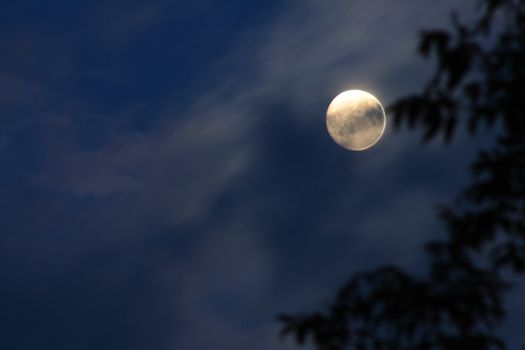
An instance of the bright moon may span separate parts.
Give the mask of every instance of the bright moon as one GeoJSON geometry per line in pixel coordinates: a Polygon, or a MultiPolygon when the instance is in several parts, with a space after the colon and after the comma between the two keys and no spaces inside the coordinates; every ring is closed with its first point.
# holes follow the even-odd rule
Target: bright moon
{"type": "Polygon", "coordinates": [[[349,90],[341,93],[334,98],[328,108],[326,118],[326,123],[329,134],[336,143],[345,148],[350,150],[357,151],[365,150],[373,146],[382,137],[386,124],[386,119],[384,109],[376,97],[364,91],[358,90],[349,90]]]}

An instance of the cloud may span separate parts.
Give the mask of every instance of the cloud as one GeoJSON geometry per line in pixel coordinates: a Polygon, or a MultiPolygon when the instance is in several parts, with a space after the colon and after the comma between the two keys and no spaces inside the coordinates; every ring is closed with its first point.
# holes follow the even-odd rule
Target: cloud
{"type": "Polygon", "coordinates": [[[52,92],[36,83],[29,82],[14,75],[0,72],[0,103],[4,108],[7,106],[19,106],[27,103],[28,100],[33,102],[27,107],[35,108],[40,107],[48,101],[52,95],[52,92]]]}
{"type": "Polygon", "coordinates": [[[275,85],[287,89],[295,104],[301,105],[327,95],[334,96],[336,92],[353,87],[361,87],[376,94],[385,102],[389,102],[401,93],[412,90],[423,81],[428,73],[421,61],[414,56],[417,36],[416,28],[424,28],[448,19],[449,10],[454,4],[450,1],[432,2],[432,11],[426,11],[430,2],[416,2],[404,0],[394,4],[383,1],[372,2],[358,1],[330,1],[321,3],[313,1],[294,3],[286,14],[279,19],[269,31],[257,57],[264,72],[264,76],[275,85]]]}
{"type": "Polygon", "coordinates": [[[440,194],[428,189],[421,190],[415,189],[408,189],[395,196],[391,197],[377,204],[377,207],[371,209],[359,223],[357,231],[366,236],[367,250],[372,251],[379,249],[378,256],[382,256],[386,263],[390,261],[395,261],[405,267],[412,267],[424,260],[422,248],[424,243],[436,237],[440,229],[439,221],[436,217],[435,205],[439,201],[444,200],[440,194]]]}
{"type": "MultiPolygon", "coordinates": [[[[107,264],[123,269],[99,268],[103,281],[119,276],[115,288],[126,288],[126,280],[133,280],[134,270],[146,264],[150,279],[144,282],[146,305],[169,309],[167,324],[173,328],[173,338],[166,348],[191,349],[243,349],[284,348],[288,345],[276,341],[273,314],[285,309],[304,306],[325,296],[354,270],[374,263],[367,258],[371,251],[383,251],[388,258],[408,265],[414,261],[406,256],[423,237],[415,237],[421,231],[428,232],[435,228],[430,206],[446,192],[437,192],[428,174],[418,172],[413,165],[417,157],[427,157],[411,133],[387,133],[384,140],[364,155],[345,152],[329,140],[324,129],[324,113],[329,100],[342,89],[357,87],[373,92],[386,104],[402,93],[418,88],[428,72],[414,56],[416,29],[444,19],[451,1],[327,1],[288,1],[278,17],[255,31],[213,70],[221,75],[219,83],[183,102],[190,107],[182,109],[176,95],[169,96],[161,107],[141,112],[158,123],[148,130],[127,130],[97,147],[73,147],[69,141],[35,177],[37,184],[46,190],[53,189],[79,206],[78,213],[59,222],[77,243],[47,242],[55,256],[66,253],[71,260],[57,266],[78,266],[93,256],[114,254],[107,264]],[[416,221],[412,216],[414,210],[421,214],[416,221]]],[[[112,13],[108,22],[118,41],[154,25],[162,19],[165,3],[155,3],[149,8],[112,13]]],[[[466,153],[458,151],[450,162],[461,163],[466,153]]],[[[425,163],[433,170],[443,165],[428,158],[425,163]]],[[[146,313],[138,300],[128,308],[146,313]]],[[[152,311],[152,322],[159,321],[152,311]]]]}
{"type": "Polygon", "coordinates": [[[194,111],[196,118],[186,118],[157,132],[153,135],[131,135],[124,138],[124,143],[118,142],[100,150],[85,152],[66,153],[49,172],[38,177],[39,181],[55,185],[67,192],[77,195],[107,196],[117,193],[131,192],[137,201],[144,204],[147,210],[153,209],[164,213],[168,221],[175,224],[190,220],[199,220],[204,216],[214,200],[247,171],[256,151],[254,146],[242,141],[250,138],[254,131],[242,110],[245,106],[241,103],[230,105],[215,105],[213,100],[198,105],[194,111]]]}
{"type": "MultiPolygon", "coordinates": [[[[399,81],[386,81],[393,71],[414,64],[415,26],[442,18],[438,15],[448,3],[442,2],[430,13],[419,10],[427,5],[405,1],[401,4],[334,1],[322,4],[311,2],[290,2],[288,9],[266,28],[260,30],[262,39],[255,45],[249,43],[230,56],[231,60],[246,62],[220,85],[203,94],[190,110],[182,113],[168,106],[157,119],[164,121],[158,129],[142,137],[130,137],[127,145],[112,145],[95,152],[70,154],[64,158],[64,169],[58,174],[56,183],[77,194],[105,195],[120,189],[142,189],[146,192],[159,194],[170,193],[175,201],[185,202],[189,212],[199,212],[199,206],[206,207],[254,163],[259,146],[260,122],[274,116],[257,110],[257,105],[275,105],[284,95],[292,112],[285,118],[296,118],[297,123],[310,122],[314,116],[318,127],[324,127],[311,107],[344,86],[363,83],[374,90],[386,90],[383,94],[389,100],[398,95],[392,88],[399,85],[399,81]],[[245,85],[236,83],[246,70],[255,70],[260,78],[245,85]],[[404,25],[409,19],[417,22],[404,25]]],[[[141,9],[141,13],[159,13],[162,6],[155,4],[154,9],[141,9]]]]}
{"type": "Polygon", "coordinates": [[[174,334],[176,346],[186,349],[207,348],[211,343],[221,348],[241,349],[242,343],[256,345],[250,338],[260,332],[260,321],[253,321],[253,311],[259,303],[264,302],[264,297],[273,284],[273,277],[276,273],[272,254],[256,228],[243,225],[241,220],[237,219],[237,223],[224,223],[219,227],[208,232],[209,236],[195,247],[186,259],[175,264],[172,268],[164,272],[166,280],[170,283],[175,297],[172,301],[173,310],[182,325],[174,334]]]}

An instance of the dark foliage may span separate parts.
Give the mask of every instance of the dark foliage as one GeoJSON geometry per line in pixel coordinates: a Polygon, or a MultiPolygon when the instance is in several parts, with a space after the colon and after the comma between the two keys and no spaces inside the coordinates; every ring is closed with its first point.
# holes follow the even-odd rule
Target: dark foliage
{"type": "Polygon", "coordinates": [[[411,275],[398,268],[389,266],[371,272],[354,275],[339,291],[329,309],[310,314],[280,316],[283,335],[293,334],[300,345],[311,339],[318,349],[328,350],[345,349],[439,349],[445,350],[468,349],[505,349],[505,344],[495,333],[495,327],[505,315],[503,304],[505,292],[511,285],[507,278],[525,272],[525,118],[521,107],[525,99],[525,0],[484,0],[479,2],[478,20],[468,25],[462,24],[456,15],[452,15],[453,29],[422,32],[419,50],[424,57],[433,56],[437,63],[436,72],[422,92],[399,100],[389,108],[396,125],[422,130],[424,142],[442,136],[446,143],[452,140],[458,127],[464,127],[474,135],[482,124],[487,126],[493,135],[493,144],[480,151],[472,166],[472,181],[453,204],[439,210],[446,227],[446,235],[442,240],[426,244],[428,256],[428,273],[421,277],[411,275]]]}

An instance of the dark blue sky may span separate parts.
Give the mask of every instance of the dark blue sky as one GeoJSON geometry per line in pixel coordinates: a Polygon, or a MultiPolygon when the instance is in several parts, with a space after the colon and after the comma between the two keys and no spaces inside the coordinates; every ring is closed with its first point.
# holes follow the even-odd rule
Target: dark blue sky
{"type": "MultiPolygon", "coordinates": [[[[405,93],[419,89],[432,68],[415,56],[418,30],[446,24],[453,1],[416,0],[320,1],[149,1],[26,1],[4,3],[0,12],[0,250],[0,348],[13,350],[154,349],[200,350],[215,349],[293,349],[294,343],[278,341],[277,312],[307,311],[324,304],[352,272],[394,262],[416,272],[423,261],[420,245],[442,231],[433,211],[436,203],[449,201],[467,179],[466,164],[475,150],[475,142],[460,139],[448,148],[438,143],[421,147],[418,134],[388,129],[382,140],[368,152],[348,153],[331,141],[324,127],[325,110],[333,97],[344,89],[359,88],[373,93],[386,105],[405,93]]],[[[517,331],[508,325],[504,331],[511,335],[517,331]]],[[[515,311],[525,307],[514,299],[515,311]]]]}

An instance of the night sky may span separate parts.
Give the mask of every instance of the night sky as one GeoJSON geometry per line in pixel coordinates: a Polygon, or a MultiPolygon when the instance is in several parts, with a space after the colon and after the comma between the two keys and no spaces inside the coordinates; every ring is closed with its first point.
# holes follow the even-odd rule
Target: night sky
{"type": "MultiPolygon", "coordinates": [[[[419,30],[449,25],[449,12],[459,1],[400,0],[164,1],[61,1],[21,0],[2,2],[0,12],[0,349],[85,350],[129,350],[296,349],[293,339],[279,340],[278,312],[309,311],[326,304],[337,289],[353,272],[394,263],[418,274],[424,264],[423,243],[444,233],[435,213],[437,203],[448,203],[469,179],[467,166],[482,139],[461,138],[447,147],[438,141],[422,146],[418,132],[393,129],[389,119],[382,140],[367,152],[349,152],[331,141],[325,127],[325,110],[334,96],[346,89],[361,89],[373,93],[386,107],[397,98],[420,89],[434,67],[416,55],[419,30]]],[[[519,332],[519,324],[505,325],[501,331],[511,338],[519,332]]],[[[513,313],[525,312],[525,300],[511,299],[513,313]]],[[[473,1],[460,2],[468,18],[473,1]]]]}

